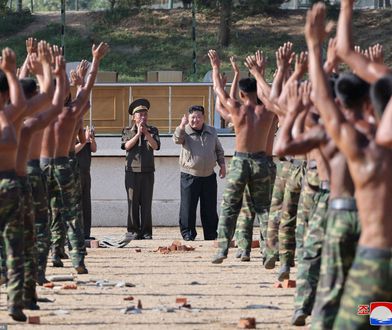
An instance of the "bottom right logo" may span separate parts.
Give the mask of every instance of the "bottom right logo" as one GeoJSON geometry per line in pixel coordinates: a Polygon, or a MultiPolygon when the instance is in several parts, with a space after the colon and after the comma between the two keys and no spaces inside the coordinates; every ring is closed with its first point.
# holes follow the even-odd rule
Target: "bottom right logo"
{"type": "Polygon", "coordinates": [[[373,302],[371,303],[370,304],[370,325],[381,325],[386,326],[391,325],[392,327],[392,303],[390,302],[373,302]]]}

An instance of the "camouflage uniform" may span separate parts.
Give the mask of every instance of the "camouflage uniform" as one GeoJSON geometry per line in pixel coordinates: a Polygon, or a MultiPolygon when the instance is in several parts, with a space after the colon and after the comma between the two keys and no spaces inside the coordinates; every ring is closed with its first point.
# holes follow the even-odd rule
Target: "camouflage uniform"
{"type": "Polygon", "coordinates": [[[24,233],[24,289],[23,298],[24,302],[29,303],[33,302],[36,303],[36,293],[37,271],[37,251],[36,244],[35,225],[33,207],[31,186],[27,176],[25,177],[19,177],[21,188],[21,199],[22,203],[21,218],[23,223],[24,233]]]}
{"type": "MultiPolygon", "coordinates": [[[[245,189],[243,196],[243,200],[241,210],[237,221],[236,234],[235,232],[236,240],[239,249],[250,252],[251,248],[253,233],[253,227],[255,216],[256,215],[253,207],[249,190],[248,185],[245,189]]],[[[260,226],[260,250],[263,252],[265,249],[265,242],[267,230],[268,220],[268,213],[264,212],[262,219],[258,219],[260,226]]],[[[268,158],[268,166],[271,180],[269,181],[272,183],[275,181],[276,173],[276,166],[274,162],[270,156],[268,158]]],[[[272,194],[273,185],[274,184],[270,184],[270,199],[272,194]]],[[[268,209],[269,212],[269,206],[268,209]]]]}
{"type": "Polygon", "coordinates": [[[346,279],[354,259],[358,240],[360,235],[360,226],[354,198],[334,198],[330,203],[328,213],[327,228],[322,250],[320,277],[317,289],[315,305],[312,314],[312,329],[332,329],[335,319],[337,315],[346,279]],[[352,205],[336,205],[341,202],[352,205]]]}
{"type": "Polygon", "coordinates": [[[320,184],[316,164],[311,160],[308,164],[307,170],[304,177],[302,190],[301,192],[300,199],[298,204],[297,219],[295,236],[296,238],[296,252],[298,263],[302,262],[302,258],[304,239],[308,231],[309,215],[314,206],[314,195],[318,192],[320,184]]]}
{"type": "Polygon", "coordinates": [[[23,225],[20,214],[21,207],[20,192],[20,183],[14,171],[8,172],[0,172],[0,234],[3,238],[4,250],[6,258],[7,276],[8,277],[7,284],[8,305],[20,308],[23,308],[23,294],[24,272],[23,234],[23,225]]]}
{"type": "Polygon", "coordinates": [[[27,170],[29,179],[31,184],[33,201],[33,208],[35,221],[37,256],[37,275],[39,284],[45,277],[46,267],[49,250],[50,235],[49,226],[49,220],[48,195],[46,179],[41,169],[39,160],[32,160],[28,162],[27,170]]]}
{"type": "Polygon", "coordinates": [[[278,233],[280,221],[282,204],[283,200],[286,182],[291,164],[288,160],[277,160],[276,163],[276,176],[273,187],[272,192],[271,204],[269,212],[267,230],[267,245],[265,250],[266,254],[265,255],[266,258],[277,257],[278,255],[278,233]]]}
{"type": "Polygon", "coordinates": [[[77,217],[75,202],[75,183],[73,174],[68,157],[60,157],[54,159],[54,176],[60,187],[63,206],[60,211],[67,229],[67,236],[69,244],[72,263],[74,267],[84,266],[85,246],[84,237],[80,223],[77,217]]]}
{"type": "Polygon", "coordinates": [[[52,250],[53,254],[58,255],[60,254],[64,247],[66,238],[65,225],[61,211],[63,204],[61,192],[59,183],[56,180],[54,176],[54,159],[50,158],[40,158],[40,164],[41,168],[45,176],[47,184],[49,205],[50,227],[50,231],[52,250]]]}
{"type": "Polygon", "coordinates": [[[78,161],[76,157],[75,152],[71,152],[69,155],[69,159],[71,168],[73,172],[74,177],[75,191],[75,206],[77,214],[77,218],[79,222],[82,229],[83,235],[83,240],[84,238],[84,228],[82,204],[82,193],[81,182],[79,166],[78,161]]]}
{"type": "Polygon", "coordinates": [[[227,179],[227,184],[223,195],[223,199],[221,209],[221,213],[218,226],[218,246],[222,255],[227,255],[230,242],[234,235],[237,219],[241,208],[243,193],[248,186],[252,203],[258,216],[262,216],[262,214],[268,211],[270,196],[270,178],[268,166],[268,161],[264,152],[256,153],[242,153],[236,152],[233,157],[230,166],[230,170],[227,179]]]}
{"type": "Polygon", "coordinates": [[[372,302],[392,302],[392,283],[391,272],[392,256],[391,249],[382,249],[366,247],[358,245],[354,261],[350,270],[346,281],[343,295],[341,299],[339,311],[335,321],[333,329],[343,330],[362,329],[376,329],[378,327],[370,326],[369,321],[369,316],[365,315],[357,315],[359,305],[368,305],[372,302]]]}
{"type": "Polygon", "coordinates": [[[303,252],[303,260],[298,266],[296,285],[295,302],[295,310],[302,310],[305,314],[310,315],[313,307],[319,276],[321,261],[321,254],[324,237],[327,218],[328,203],[329,197],[329,181],[322,181],[320,184],[320,189],[314,198],[314,207],[309,218],[309,224],[308,231],[305,237],[303,252]]]}
{"type": "Polygon", "coordinates": [[[306,166],[306,162],[301,160],[293,159],[289,175],[287,179],[286,184],[283,201],[281,217],[278,236],[279,238],[279,256],[281,265],[294,266],[295,242],[295,237],[296,221],[298,205],[299,200],[302,187],[302,182],[304,175],[306,166]]]}

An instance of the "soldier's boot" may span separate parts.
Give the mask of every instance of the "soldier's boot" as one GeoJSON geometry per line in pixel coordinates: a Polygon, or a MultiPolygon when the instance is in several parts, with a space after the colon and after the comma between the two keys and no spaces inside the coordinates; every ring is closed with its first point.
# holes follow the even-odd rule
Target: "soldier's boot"
{"type": "Polygon", "coordinates": [[[60,253],[60,249],[58,248],[52,248],[52,255],[51,260],[52,258],[52,263],[53,267],[64,267],[63,262],[61,260],[60,253]]]}
{"type": "Polygon", "coordinates": [[[24,301],[23,304],[24,302],[24,307],[25,309],[34,310],[40,310],[40,306],[37,303],[37,298],[34,298],[28,301],[24,301]]]}
{"type": "Polygon", "coordinates": [[[285,264],[283,265],[282,265],[278,273],[278,281],[282,282],[283,281],[287,279],[289,279],[290,271],[290,266],[286,264],[285,264]]]}
{"type": "Polygon", "coordinates": [[[69,257],[66,253],[64,247],[60,249],[59,248],[59,252],[58,254],[61,259],[69,259],[69,257]]]}
{"type": "Polygon", "coordinates": [[[12,306],[8,308],[8,312],[9,316],[11,316],[13,320],[21,322],[26,322],[27,318],[23,311],[21,307],[12,306]]]}
{"type": "Polygon", "coordinates": [[[292,325],[299,326],[305,326],[306,322],[306,319],[308,315],[301,309],[297,310],[295,310],[291,321],[292,325]]]}
{"type": "Polygon", "coordinates": [[[227,252],[223,251],[220,251],[213,257],[212,262],[214,264],[221,264],[225,258],[226,260],[227,258],[227,252]]]}
{"type": "Polygon", "coordinates": [[[264,264],[265,269],[273,269],[275,268],[275,264],[277,260],[276,256],[274,255],[265,259],[264,264]]]}
{"type": "Polygon", "coordinates": [[[241,258],[242,254],[243,254],[243,250],[239,248],[238,248],[235,255],[235,258],[241,258]]]}
{"type": "Polygon", "coordinates": [[[242,252],[241,259],[242,262],[246,262],[250,261],[250,251],[245,250],[242,252]]]}
{"type": "Polygon", "coordinates": [[[37,281],[38,285],[42,286],[43,284],[48,283],[50,282],[47,280],[43,271],[38,271],[37,276],[37,281]]]}

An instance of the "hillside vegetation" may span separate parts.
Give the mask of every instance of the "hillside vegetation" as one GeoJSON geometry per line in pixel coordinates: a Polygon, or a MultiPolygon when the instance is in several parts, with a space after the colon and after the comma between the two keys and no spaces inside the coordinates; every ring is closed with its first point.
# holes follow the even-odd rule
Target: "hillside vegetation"
{"type": "MultiPolygon", "coordinates": [[[[217,35],[219,20],[219,13],[212,10],[205,10],[197,13],[197,74],[192,74],[192,19],[190,10],[178,9],[174,10],[152,10],[101,12],[68,12],[66,35],[66,61],[78,61],[84,58],[90,59],[91,55],[90,47],[93,42],[106,41],[111,45],[111,51],[102,63],[102,70],[118,71],[121,82],[140,82],[145,80],[145,72],[151,70],[182,70],[186,81],[201,81],[210,67],[206,54],[209,48],[217,48],[217,35]]],[[[306,47],[303,32],[305,11],[279,11],[271,16],[262,16],[236,17],[231,30],[231,45],[227,48],[218,50],[224,62],[224,68],[229,69],[228,57],[236,54],[243,69],[243,58],[261,48],[268,56],[270,65],[268,74],[270,78],[274,69],[274,53],[277,47],[286,41],[292,41],[295,45],[295,50],[300,51],[306,47]]],[[[392,10],[372,11],[356,12],[354,20],[354,38],[360,46],[366,47],[378,42],[384,44],[386,62],[392,66],[392,10]]],[[[29,36],[47,40],[51,43],[60,44],[60,18],[58,14],[39,13],[32,16],[33,21],[25,26],[14,25],[15,31],[10,35],[0,35],[0,47],[10,46],[17,52],[19,64],[23,61],[25,54],[25,39],[29,36]]]]}

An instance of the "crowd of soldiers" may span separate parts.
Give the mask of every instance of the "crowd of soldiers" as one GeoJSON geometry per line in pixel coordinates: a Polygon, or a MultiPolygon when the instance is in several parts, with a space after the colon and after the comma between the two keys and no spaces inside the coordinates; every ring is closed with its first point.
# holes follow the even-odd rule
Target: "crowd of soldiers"
{"type": "Polygon", "coordinates": [[[239,69],[232,57],[231,62],[235,73],[230,95],[225,90],[226,77],[220,74],[220,60],[216,51],[212,50],[208,53],[213,71],[214,89],[217,95],[216,108],[224,119],[232,123],[236,134],[234,156],[231,162],[222,204],[218,227],[218,251],[211,262],[220,265],[227,257],[231,241],[235,234],[239,247],[236,256],[243,261],[250,261],[253,223],[256,215],[260,223],[261,245],[264,268],[273,269],[280,260],[278,281],[288,279],[296,257],[298,266],[292,325],[303,326],[311,314],[311,329],[368,329],[369,317],[358,315],[358,306],[368,306],[374,301],[392,301],[391,278],[392,237],[391,233],[392,197],[392,71],[384,64],[382,46],[377,44],[364,51],[353,46],[352,33],[353,0],[342,0],[336,36],[328,41],[326,61],[322,64],[323,44],[334,26],[325,22],[326,8],[323,3],[316,4],[307,13],[305,29],[308,50],[295,54],[289,41],[276,51],[277,68],[271,87],[265,80],[266,60],[261,51],[246,58],[245,64],[254,78],[239,79],[239,69]],[[344,64],[352,70],[343,72],[340,64],[344,64]],[[308,71],[308,80],[303,79],[308,71]]]}
{"type": "Polygon", "coordinates": [[[45,271],[50,249],[53,267],[64,267],[61,259],[70,258],[64,251],[64,245],[68,245],[72,264],[78,274],[88,273],[84,260],[86,255],[81,202],[81,191],[79,170],[75,154],[75,148],[77,137],[82,145],[85,137],[83,130],[83,116],[89,108],[89,99],[91,90],[94,84],[100,62],[108,50],[108,45],[104,43],[92,47],[92,61],[90,71],[88,61],[82,61],[76,71],[71,71],[70,77],[77,93],[72,97],[64,59],[58,46],[50,46],[47,42],[29,38],[26,42],[27,56],[21,68],[17,70],[16,57],[14,52],[8,48],[3,49],[0,61],[0,228],[1,282],[7,285],[8,314],[16,321],[27,321],[23,309],[40,309],[37,303],[36,284],[42,285],[46,282],[45,271]]]}
{"type": "MultiPolygon", "coordinates": [[[[266,59],[261,51],[246,58],[245,64],[254,78],[239,79],[239,69],[232,57],[235,78],[229,95],[225,89],[225,77],[220,74],[220,60],[215,50],[208,52],[213,71],[214,89],[217,95],[216,108],[225,120],[231,122],[235,131],[235,152],[227,179],[218,226],[218,251],[211,262],[220,265],[227,257],[231,241],[235,234],[239,247],[236,256],[243,261],[250,261],[254,217],[259,219],[264,267],[271,270],[279,260],[278,281],[288,279],[296,258],[298,266],[293,325],[304,325],[308,316],[312,315],[311,327],[315,329],[366,329],[369,325],[368,318],[357,315],[358,305],[367,305],[374,301],[392,301],[391,279],[392,223],[388,220],[392,213],[392,126],[392,71],[384,64],[382,47],[377,45],[364,51],[353,46],[352,33],[353,0],[342,0],[336,36],[328,41],[326,62],[322,63],[322,46],[333,27],[325,23],[326,6],[319,2],[308,11],[305,28],[307,51],[295,54],[291,43],[287,42],[276,51],[277,69],[271,86],[265,81],[266,59]],[[350,73],[339,70],[341,62],[350,68],[350,73]],[[303,80],[307,71],[309,80],[303,80]]],[[[45,270],[50,248],[53,267],[63,267],[62,259],[67,257],[64,247],[67,243],[72,263],[78,274],[87,274],[84,258],[86,254],[80,203],[80,185],[75,157],[75,142],[78,135],[82,141],[82,119],[89,107],[88,99],[96,77],[99,64],[109,48],[105,42],[93,47],[91,70],[84,60],[69,77],[78,90],[72,98],[61,49],[29,38],[26,43],[28,55],[22,67],[17,73],[15,53],[7,48],[2,51],[0,66],[0,223],[1,280],[7,283],[8,312],[17,321],[26,321],[23,309],[38,309],[35,283],[45,284],[45,270]]]]}

